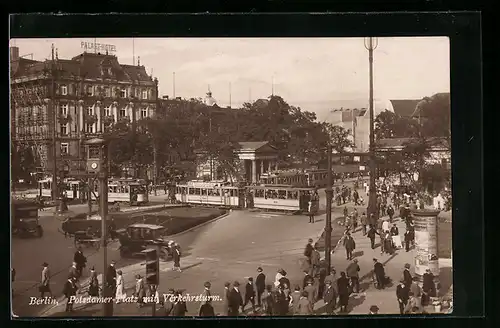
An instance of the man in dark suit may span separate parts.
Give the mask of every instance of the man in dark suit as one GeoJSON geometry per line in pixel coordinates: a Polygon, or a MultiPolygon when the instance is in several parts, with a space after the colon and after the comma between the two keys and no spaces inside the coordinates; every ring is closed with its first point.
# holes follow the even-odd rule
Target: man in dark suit
{"type": "Polygon", "coordinates": [[[249,277],[247,283],[245,287],[245,298],[244,303],[242,306],[242,312],[244,313],[246,305],[247,305],[249,301],[251,303],[253,312],[255,313],[255,292],[254,288],[253,279],[252,277],[249,277]]]}
{"type": "Polygon", "coordinates": [[[304,289],[307,285],[309,281],[313,281],[313,279],[311,275],[310,275],[308,271],[304,271],[304,275],[302,288],[304,289]]]}
{"type": "Polygon", "coordinates": [[[260,266],[257,270],[258,274],[256,278],[255,283],[257,294],[257,303],[259,308],[263,307],[262,306],[261,301],[262,293],[264,292],[266,284],[265,281],[266,277],[264,273],[263,274],[263,270],[260,266]]]}
{"type": "Polygon", "coordinates": [[[240,285],[238,281],[233,282],[233,288],[231,289],[229,293],[229,297],[228,302],[229,300],[228,308],[229,306],[229,316],[238,316],[240,307],[243,305],[243,301],[239,288],[240,285]]]}
{"type": "Polygon", "coordinates": [[[214,307],[213,309],[211,297],[211,292],[210,290],[211,286],[210,282],[205,282],[204,286],[204,290],[202,294],[202,300],[199,311],[199,316],[215,316],[214,307]]]}
{"type": "Polygon", "coordinates": [[[70,275],[65,283],[63,291],[63,293],[67,299],[66,309],[64,310],[67,312],[72,312],[73,310],[73,301],[71,300],[71,296],[75,296],[77,291],[76,281],[76,277],[72,275],[70,275]]]}
{"type": "Polygon", "coordinates": [[[405,284],[404,280],[401,280],[399,285],[397,286],[396,290],[396,294],[398,301],[399,306],[400,314],[404,314],[404,310],[408,302],[409,296],[409,290],[407,286],[405,284]]]}
{"type": "Polygon", "coordinates": [[[336,309],[337,293],[335,289],[334,289],[330,280],[326,280],[326,288],[323,295],[323,299],[325,303],[325,309],[327,314],[329,315],[333,314],[335,309],[336,309]]]}
{"type": "Polygon", "coordinates": [[[352,260],[353,256],[353,252],[356,247],[355,241],[354,240],[349,232],[348,232],[344,238],[343,244],[346,250],[346,255],[348,260],[352,260]]]}
{"type": "Polygon", "coordinates": [[[76,263],[77,273],[78,274],[77,279],[82,275],[83,268],[85,268],[87,260],[85,256],[83,254],[81,247],[78,247],[78,250],[75,252],[74,257],[74,262],[76,263]]]}
{"type": "Polygon", "coordinates": [[[383,289],[385,285],[385,270],[382,264],[375,258],[373,259],[374,265],[374,272],[377,284],[377,289],[383,289]]]}
{"type": "Polygon", "coordinates": [[[106,275],[106,284],[109,289],[114,293],[116,290],[116,275],[117,275],[114,261],[112,261],[108,267],[106,275]]]}
{"type": "Polygon", "coordinates": [[[311,255],[312,254],[314,247],[313,249],[312,242],[313,244],[313,239],[308,239],[308,245],[307,243],[304,251],[304,255],[308,260],[310,265],[310,261],[311,255]]]}
{"type": "Polygon", "coordinates": [[[435,297],[436,295],[436,289],[434,281],[434,276],[430,269],[426,269],[426,271],[423,276],[422,295],[422,299],[421,301],[423,306],[424,306],[428,305],[430,298],[431,297],[435,297]]]}
{"type": "Polygon", "coordinates": [[[318,250],[317,249],[316,245],[315,245],[311,254],[310,261],[311,261],[310,270],[309,274],[313,277],[315,277],[319,271],[320,261],[321,256],[318,250]]]}
{"type": "Polygon", "coordinates": [[[411,268],[410,264],[406,263],[404,267],[403,276],[402,278],[405,283],[406,286],[411,286],[413,279],[412,275],[411,274],[409,269],[411,268]]]}
{"type": "Polygon", "coordinates": [[[174,300],[173,295],[174,297],[175,293],[174,289],[169,289],[168,292],[168,298],[166,295],[164,298],[163,305],[164,311],[164,315],[167,316],[173,316],[174,300]]]}

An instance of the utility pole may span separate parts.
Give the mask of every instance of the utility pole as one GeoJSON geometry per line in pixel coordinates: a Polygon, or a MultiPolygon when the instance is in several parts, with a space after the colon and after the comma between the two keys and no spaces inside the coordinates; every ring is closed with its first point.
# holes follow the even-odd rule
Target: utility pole
{"type": "Polygon", "coordinates": [[[57,171],[57,113],[55,103],[55,76],[56,72],[54,50],[54,44],[52,44],[51,59],[51,98],[48,105],[49,106],[48,110],[52,115],[53,122],[52,127],[52,151],[53,155],[52,190],[52,200],[55,202],[58,196],[57,171]]]}
{"type": "Polygon", "coordinates": [[[332,146],[329,144],[327,147],[327,182],[327,186],[325,191],[326,195],[326,211],[325,234],[325,259],[327,267],[327,275],[330,275],[331,267],[331,238],[332,226],[331,222],[332,214],[332,201],[333,197],[332,174],[332,146]]]}
{"type": "Polygon", "coordinates": [[[369,120],[370,118],[369,125],[370,123],[369,129],[370,133],[369,137],[370,141],[369,147],[370,159],[370,174],[369,195],[369,199],[367,212],[374,215],[377,220],[380,212],[377,210],[376,189],[375,183],[376,181],[376,173],[375,150],[374,122],[373,94],[373,50],[377,48],[378,43],[377,38],[369,37],[365,39],[365,47],[369,53],[369,120]]]}
{"type": "MultiPolygon", "coordinates": [[[[156,187],[157,185],[157,149],[155,137],[152,133],[153,149],[153,182],[154,194],[156,197],[157,193],[156,187]]],[[[159,97],[158,92],[159,94],[158,85],[158,79],[156,78],[154,79],[155,85],[156,99],[156,111],[160,110],[159,109],[159,97]]]]}
{"type": "Polygon", "coordinates": [[[175,82],[176,82],[175,79],[175,72],[173,72],[173,97],[174,101],[176,99],[176,95],[175,82]]]}
{"type": "MultiPolygon", "coordinates": [[[[107,144],[102,144],[101,151],[102,160],[101,165],[101,172],[99,172],[99,182],[100,190],[99,194],[100,202],[100,213],[102,226],[101,228],[101,232],[103,255],[103,291],[104,297],[113,297],[114,291],[108,286],[106,281],[107,261],[107,241],[108,233],[107,235],[108,198],[108,165],[107,167],[108,149],[107,144]]],[[[107,317],[109,316],[113,316],[113,302],[103,302],[103,316],[107,317]]]]}

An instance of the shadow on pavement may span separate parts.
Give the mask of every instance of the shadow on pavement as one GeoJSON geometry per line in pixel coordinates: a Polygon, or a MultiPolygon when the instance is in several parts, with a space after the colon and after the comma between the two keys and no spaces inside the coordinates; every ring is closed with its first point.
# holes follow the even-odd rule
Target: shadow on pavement
{"type": "Polygon", "coordinates": [[[364,251],[357,251],[355,252],[354,252],[352,256],[354,257],[352,258],[361,257],[364,255],[364,251]]]}
{"type": "Polygon", "coordinates": [[[365,302],[366,296],[364,295],[359,295],[353,294],[349,299],[347,310],[347,313],[349,313],[353,310],[358,306],[365,302]]]}

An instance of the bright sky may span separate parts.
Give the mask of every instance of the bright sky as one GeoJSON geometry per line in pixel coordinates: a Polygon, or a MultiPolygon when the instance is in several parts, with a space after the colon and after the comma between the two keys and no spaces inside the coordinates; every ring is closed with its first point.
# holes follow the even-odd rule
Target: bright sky
{"type": "MultiPolygon", "coordinates": [[[[290,104],[318,113],[318,117],[323,116],[329,109],[343,107],[367,107],[369,90],[368,65],[368,52],[365,48],[363,38],[134,38],[98,38],[95,42],[116,45],[116,54],[121,64],[132,64],[134,53],[136,60],[140,55],[140,63],[159,80],[160,95],[173,96],[173,76],[175,71],[175,95],[185,98],[204,97],[209,85],[214,97],[220,106],[229,106],[230,90],[233,108],[247,101],[268,97],[271,93],[274,78],[274,93],[282,97],[290,104]]],[[[445,37],[378,38],[378,46],[374,52],[374,98],[379,99],[417,99],[437,93],[450,91],[449,40],[445,37]]],[[[10,44],[20,47],[20,55],[32,54],[34,60],[43,60],[50,57],[52,42],[58,50],[59,58],[68,59],[82,52],[81,41],[93,42],[95,39],[12,39],[10,44]]]]}

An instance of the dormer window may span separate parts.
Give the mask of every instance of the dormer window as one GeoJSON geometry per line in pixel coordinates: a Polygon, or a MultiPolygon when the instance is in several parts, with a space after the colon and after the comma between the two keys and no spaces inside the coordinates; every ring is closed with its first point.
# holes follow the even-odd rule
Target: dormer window
{"type": "Polygon", "coordinates": [[[108,75],[112,75],[112,70],[110,66],[108,69],[107,67],[107,71],[108,75]]]}

